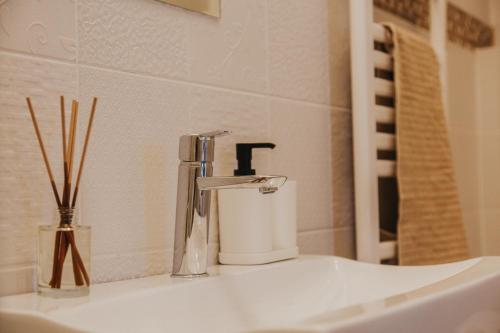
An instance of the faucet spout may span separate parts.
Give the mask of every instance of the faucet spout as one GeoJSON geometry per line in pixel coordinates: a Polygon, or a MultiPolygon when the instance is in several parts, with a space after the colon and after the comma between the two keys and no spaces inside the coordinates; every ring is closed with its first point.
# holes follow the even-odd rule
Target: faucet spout
{"type": "Polygon", "coordinates": [[[233,176],[211,177],[198,177],[197,180],[198,188],[201,190],[236,189],[246,188],[250,189],[254,188],[259,190],[262,194],[273,193],[287,181],[287,177],[283,176],[268,175],[251,175],[249,176],[233,176]]]}

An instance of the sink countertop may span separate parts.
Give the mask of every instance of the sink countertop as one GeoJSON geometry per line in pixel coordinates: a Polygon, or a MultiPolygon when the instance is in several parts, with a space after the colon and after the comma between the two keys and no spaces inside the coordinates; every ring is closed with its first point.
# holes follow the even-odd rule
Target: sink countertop
{"type": "Polygon", "coordinates": [[[176,279],[163,275],[93,285],[89,296],[69,299],[54,299],[40,296],[35,293],[2,297],[0,301],[0,332],[15,332],[17,328],[26,327],[26,321],[36,323],[39,332],[115,332],[208,331],[239,332],[243,331],[266,332],[286,332],[294,329],[303,332],[333,332],[341,328],[352,327],[399,313],[409,313],[431,301],[451,299],[466,291],[493,283],[500,296],[500,257],[477,258],[455,263],[431,266],[405,267],[368,264],[331,256],[302,256],[297,259],[259,266],[214,266],[209,269],[210,277],[194,279],[176,279]]]}

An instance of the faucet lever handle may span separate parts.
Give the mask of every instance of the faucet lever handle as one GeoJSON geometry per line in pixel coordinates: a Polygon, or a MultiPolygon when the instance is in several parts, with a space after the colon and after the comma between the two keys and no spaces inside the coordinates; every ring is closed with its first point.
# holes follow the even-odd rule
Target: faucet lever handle
{"type": "Polygon", "coordinates": [[[224,136],[231,134],[231,132],[226,130],[217,130],[213,131],[204,133],[198,135],[199,138],[212,138],[224,136]]]}
{"type": "Polygon", "coordinates": [[[180,137],[179,144],[179,159],[182,161],[190,161],[195,162],[199,161],[206,162],[212,162],[214,158],[214,146],[215,142],[214,138],[230,134],[230,131],[217,130],[215,131],[199,134],[184,135],[180,137]]]}

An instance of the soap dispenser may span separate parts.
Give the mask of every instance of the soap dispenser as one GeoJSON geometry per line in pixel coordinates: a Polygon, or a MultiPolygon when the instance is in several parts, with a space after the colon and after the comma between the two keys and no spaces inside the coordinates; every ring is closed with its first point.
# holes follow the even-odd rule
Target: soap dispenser
{"type": "Polygon", "coordinates": [[[251,167],[252,155],[252,149],[257,148],[265,148],[274,149],[276,144],[270,143],[236,143],[236,155],[238,166],[238,168],[234,170],[234,175],[237,176],[255,175],[255,170],[251,167]]]}
{"type": "MultiPolygon", "coordinates": [[[[261,264],[294,257],[298,255],[296,244],[295,183],[290,187],[285,184],[275,193],[266,194],[246,189],[232,189],[218,192],[219,222],[220,249],[219,262],[223,264],[233,264],[244,265],[261,264]],[[282,189],[286,190],[278,195],[282,189]],[[289,198],[293,198],[291,203],[289,198]]],[[[274,149],[275,145],[271,143],[237,143],[236,148],[237,167],[234,171],[234,176],[242,176],[255,175],[256,171],[252,167],[252,150],[258,148],[274,149]]]]}

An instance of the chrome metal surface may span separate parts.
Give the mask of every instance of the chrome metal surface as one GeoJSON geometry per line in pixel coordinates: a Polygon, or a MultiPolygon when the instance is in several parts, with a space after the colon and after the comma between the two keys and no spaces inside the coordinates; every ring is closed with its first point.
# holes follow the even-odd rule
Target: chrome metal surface
{"type": "Polygon", "coordinates": [[[287,179],[283,176],[245,176],[223,177],[212,177],[213,171],[212,163],[214,159],[215,137],[229,135],[229,131],[215,131],[210,133],[187,135],[181,136],[179,143],[179,164],[175,232],[172,276],[185,277],[207,276],[208,232],[210,213],[211,190],[220,189],[242,188],[257,189],[263,194],[275,192],[287,179]]]}
{"type": "Polygon", "coordinates": [[[273,193],[286,182],[287,177],[281,176],[252,175],[250,176],[230,176],[198,178],[197,181],[200,190],[207,190],[230,189],[238,188],[259,189],[261,193],[273,193]]]}
{"type": "Polygon", "coordinates": [[[189,135],[184,135],[180,137],[179,146],[179,158],[181,161],[202,162],[212,162],[214,157],[214,139],[217,137],[229,135],[231,133],[228,131],[214,131],[212,132],[199,134],[189,135]]]}

